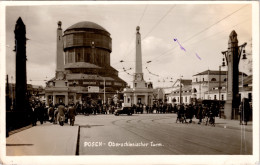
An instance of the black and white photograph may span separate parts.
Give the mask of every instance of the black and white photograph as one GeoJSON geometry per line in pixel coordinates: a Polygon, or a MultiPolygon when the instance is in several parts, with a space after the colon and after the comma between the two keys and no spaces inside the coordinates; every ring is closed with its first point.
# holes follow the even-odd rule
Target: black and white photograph
{"type": "Polygon", "coordinates": [[[1,49],[1,147],[1,163],[8,165],[33,164],[232,164],[259,164],[259,1],[253,1],[190,1],[184,2],[180,1],[102,2],[42,2],[29,1],[25,2],[1,2],[1,49]]]}

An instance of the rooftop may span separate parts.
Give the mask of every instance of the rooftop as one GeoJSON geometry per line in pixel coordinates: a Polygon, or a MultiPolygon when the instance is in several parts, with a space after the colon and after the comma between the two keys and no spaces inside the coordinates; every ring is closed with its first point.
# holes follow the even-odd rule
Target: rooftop
{"type": "Polygon", "coordinates": [[[71,26],[64,31],[75,29],[95,29],[104,31],[108,32],[106,29],[99,25],[93,22],[87,21],[81,21],[83,22],[79,22],[71,26]]]}
{"type": "MultiPolygon", "coordinates": [[[[204,71],[194,75],[192,76],[205,75],[219,75],[219,70],[207,70],[205,71],[204,71]]],[[[227,73],[227,71],[221,71],[221,75],[226,75],[227,73]]],[[[239,75],[242,75],[242,72],[239,72],[239,75]]],[[[247,74],[243,73],[244,76],[247,76],[247,74]]]]}

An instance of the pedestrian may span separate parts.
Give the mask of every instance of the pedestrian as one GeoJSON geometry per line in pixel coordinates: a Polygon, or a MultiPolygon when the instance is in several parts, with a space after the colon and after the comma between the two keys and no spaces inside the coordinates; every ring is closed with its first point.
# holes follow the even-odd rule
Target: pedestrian
{"type": "Polygon", "coordinates": [[[186,108],[186,115],[187,119],[191,119],[189,121],[189,123],[192,123],[192,119],[194,115],[194,111],[192,105],[190,104],[191,105],[187,105],[186,108]]]}
{"type": "Polygon", "coordinates": [[[75,118],[76,114],[76,110],[73,104],[74,103],[71,103],[68,109],[68,116],[70,121],[70,125],[73,126],[74,126],[75,118]]]}
{"type": "Polygon", "coordinates": [[[198,114],[197,115],[199,120],[198,124],[201,124],[203,116],[203,108],[201,104],[199,104],[198,110],[198,114]]]}
{"type": "Polygon", "coordinates": [[[86,102],[83,102],[82,107],[82,112],[84,115],[88,115],[89,114],[88,110],[88,106],[86,102]]]}
{"type": "Polygon", "coordinates": [[[178,111],[177,105],[175,104],[174,103],[173,112],[175,113],[179,112],[178,111]]]}
{"type": "Polygon", "coordinates": [[[54,120],[53,124],[57,124],[58,120],[58,108],[56,104],[54,112],[54,120]]]}
{"type": "Polygon", "coordinates": [[[37,114],[36,110],[35,105],[33,102],[31,105],[31,114],[32,126],[36,126],[37,124],[36,125],[37,121],[37,114]]]}
{"type": "Polygon", "coordinates": [[[50,104],[50,106],[48,110],[49,121],[52,123],[53,121],[54,123],[54,109],[52,104],[50,104]]]}
{"type": "Polygon", "coordinates": [[[64,114],[65,118],[64,123],[68,123],[68,106],[66,105],[64,110],[64,114]]]}
{"type": "Polygon", "coordinates": [[[44,110],[42,106],[40,101],[38,101],[36,102],[35,111],[37,115],[37,118],[36,123],[37,121],[38,119],[42,125],[43,124],[44,116],[44,110]]]}
{"type": "Polygon", "coordinates": [[[240,119],[240,125],[247,125],[248,120],[249,122],[250,109],[250,105],[248,99],[244,98],[243,99],[239,107],[240,119]]]}
{"type": "Polygon", "coordinates": [[[132,107],[131,106],[132,112],[137,113],[136,110],[136,105],[134,103],[132,107]]]}
{"type": "Polygon", "coordinates": [[[63,126],[64,125],[65,115],[64,110],[65,112],[65,107],[63,103],[61,102],[59,106],[58,107],[58,118],[57,116],[60,125],[63,126]]]}
{"type": "Polygon", "coordinates": [[[147,114],[149,113],[149,106],[147,105],[145,106],[147,114]]]}

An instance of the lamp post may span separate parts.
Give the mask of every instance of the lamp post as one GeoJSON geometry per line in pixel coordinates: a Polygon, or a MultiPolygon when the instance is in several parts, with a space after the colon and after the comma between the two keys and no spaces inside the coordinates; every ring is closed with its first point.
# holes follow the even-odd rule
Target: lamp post
{"type": "Polygon", "coordinates": [[[248,43],[245,43],[239,46],[238,45],[237,35],[235,31],[232,31],[229,37],[228,48],[228,50],[222,52],[223,56],[223,61],[226,60],[228,68],[227,85],[227,97],[225,105],[225,116],[229,119],[234,119],[236,111],[234,111],[238,109],[239,100],[238,98],[239,90],[239,80],[238,82],[239,76],[239,70],[238,68],[240,59],[242,52],[244,53],[243,58],[244,59],[246,58],[245,51],[245,47],[248,43]]]}
{"type": "Polygon", "coordinates": [[[222,76],[221,71],[221,67],[224,67],[225,65],[224,58],[222,63],[223,64],[219,66],[219,88],[218,86],[219,94],[219,116],[221,119],[221,106],[220,102],[221,98],[221,92],[222,88],[221,83],[221,74],[222,76]]]}

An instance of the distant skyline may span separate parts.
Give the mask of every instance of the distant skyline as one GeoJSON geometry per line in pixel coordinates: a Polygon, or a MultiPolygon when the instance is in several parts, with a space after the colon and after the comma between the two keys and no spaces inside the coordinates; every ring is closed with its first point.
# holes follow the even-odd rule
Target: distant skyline
{"type": "Polygon", "coordinates": [[[119,77],[126,81],[131,86],[133,78],[130,74],[134,74],[135,62],[135,40],[136,26],[140,26],[140,31],[142,39],[142,53],[143,69],[145,80],[153,82],[154,87],[160,86],[163,87],[171,86],[181,75],[183,79],[192,79],[192,75],[202,72],[208,69],[213,70],[217,70],[222,63],[222,51],[227,51],[229,35],[233,29],[238,35],[239,45],[247,42],[246,50],[248,61],[240,63],[240,71],[250,74],[252,55],[252,8],[250,2],[246,4],[215,4],[211,3],[205,4],[143,4],[93,5],[76,5],[16,6],[6,6],[6,65],[6,72],[9,76],[9,83],[11,76],[15,77],[15,52],[13,52],[14,46],[14,28],[17,20],[20,16],[26,25],[27,47],[27,79],[29,84],[40,85],[45,85],[45,80],[49,80],[54,77],[56,66],[56,36],[57,22],[62,20],[62,28],[64,32],[68,27],[81,21],[89,21],[94,22],[105,28],[111,34],[112,42],[111,66],[119,71],[119,77]]]}

